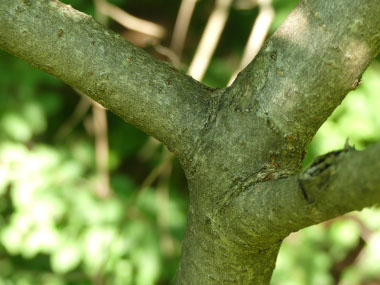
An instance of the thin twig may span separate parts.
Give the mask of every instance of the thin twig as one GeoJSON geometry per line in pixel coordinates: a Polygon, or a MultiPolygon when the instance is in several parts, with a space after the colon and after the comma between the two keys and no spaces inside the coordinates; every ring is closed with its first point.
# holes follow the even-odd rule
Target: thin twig
{"type": "Polygon", "coordinates": [[[176,21],[173,32],[170,48],[172,50],[177,54],[178,58],[181,58],[184,46],[185,41],[190,23],[197,0],[182,0],[177,16],[176,21]]]}
{"type": "Polygon", "coordinates": [[[238,73],[246,67],[255,57],[260,50],[267,36],[272,22],[274,18],[274,10],[271,4],[271,0],[260,0],[259,2],[260,10],[252,28],[249,38],[246,45],[240,65],[238,69],[232,76],[228,84],[230,86],[235,79],[238,73]]]}
{"type": "Polygon", "coordinates": [[[161,162],[158,166],[154,168],[150,174],[149,174],[141,185],[140,190],[141,188],[140,192],[144,189],[148,188],[152,185],[154,181],[156,181],[159,176],[169,167],[170,167],[174,155],[168,151],[165,146],[163,153],[163,157],[161,162]]]}
{"type": "MultiPolygon", "coordinates": [[[[96,163],[97,173],[98,182],[96,186],[96,195],[100,198],[104,199],[109,197],[112,193],[110,185],[109,171],[108,166],[109,156],[108,133],[108,127],[106,110],[99,104],[93,100],[93,122],[95,138],[96,159],[96,163]]],[[[108,3],[103,0],[95,0],[95,6],[97,18],[98,21],[105,25],[107,24],[107,13],[103,9],[108,6],[104,4],[108,3]]]]}
{"type": "Polygon", "coordinates": [[[161,39],[166,35],[166,31],[164,27],[155,23],[136,17],[130,14],[118,7],[104,0],[95,0],[96,8],[101,11],[105,16],[107,16],[126,28],[129,29],[152,36],[156,38],[161,39]]]}
{"type": "Polygon", "coordinates": [[[104,199],[111,195],[108,164],[109,158],[108,133],[107,118],[106,110],[100,105],[94,101],[93,104],[93,114],[94,130],[95,138],[96,160],[96,166],[99,180],[97,185],[96,192],[97,196],[104,199]]]}
{"type": "Polygon", "coordinates": [[[205,29],[198,46],[192,62],[189,68],[188,74],[197,80],[202,80],[214,52],[218,43],[227,20],[232,0],[217,0],[217,1],[213,10],[206,25],[205,29]]]}
{"type": "Polygon", "coordinates": [[[144,161],[148,161],[151,158],[158,147],[162,145],[163,144],[153,137],[149,137],[145,144],[143,145],[137,154],[137,156],[140,160],[144,161]]]}
{"type": "Polygon", "coordinates": [[[174,156],[171,152],[168,151],[166,147],[165,146],[162,155],[162,159],[160,163],[154,168],[141,185],[138,191],[135,192],[135,194],[131,200],[128,207],[128,213],[134,209],[137,202],[139,198],[143,194],[145,190],[149,188],[157,179],[159,177],[168,169],[171,169],[172,165],[172,160],[174,156]]]}
{"type": "Polygon", "coordinates": [[[158,44],[157,45],[153,45],[154,50],[160,54],[165,56],[174,67],[179,68],[180,68],[181,64],[181,62],[179,56],[171,49],[158,44]]]}
{"type": "Polygon", "coordinates": [[[91,100],[84,94],[80,91],[76,89],[74,89],[80,96],[81,94],[81,98],[79,102],[76,106],[73,112],[69,117],[61,126],[58,130],[55,136],[55,141],[59,141],[66,137],[82,120],[90,108],[91,104],[91,100]]]}
{"type": "MultiPolygon", "coordinates": [[[[175,250],[175,246],[174,241],[169,229],[169,224],[170,220],[169,213],[169,203],[170,199],[169,194],[169,181],[172,170],[172,160],[170,160],[170,163],[167,163],[165,168],[161,172],[160,178],[158,184],[156,193],[157,213],[157,221],[158,227],[160,231],[160,246],[163,256],[169,257],[173,256],[175,250]]],[[[165,152],[164,156],[169,157],[173,157],[171,153],[165,148],[164,151],[165,152]]]]}

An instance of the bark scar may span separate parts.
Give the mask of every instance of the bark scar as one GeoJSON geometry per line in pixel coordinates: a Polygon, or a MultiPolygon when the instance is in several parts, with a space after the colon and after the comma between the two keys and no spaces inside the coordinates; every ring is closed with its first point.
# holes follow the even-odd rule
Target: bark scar
{"type": "Polygon", "coordinates": [[[313,204],[325,193],[329,186],[331,182],[331,178],[333,175],[338,164],[341,159],[341,155],[355,149],[349,145],[347,140],[344,150],[334,151],[326,154],[317,158],[308,169],[307,169],[299,176],[298,180],[298,184],[303,196],[305,200],[308,204],[313,204]]]}
{"type": "Polygon", "coordinates": [[[298,178],[298,183],[304,198],[306,202],[311,203],[307,194],[306,190],[303,185],[301,180],[299,179],[298,178]]]}

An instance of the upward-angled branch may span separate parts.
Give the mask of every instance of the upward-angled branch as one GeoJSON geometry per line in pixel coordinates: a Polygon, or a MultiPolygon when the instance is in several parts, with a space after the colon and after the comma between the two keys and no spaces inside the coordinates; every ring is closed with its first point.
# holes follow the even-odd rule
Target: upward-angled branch
{"type": "Polygon", "coordinates": [[[339,104],[350,90],[355,89],[359,83],[360,77],[372,59],[378,54],[380,45],[380,4],[378,0],[333,1],[307,0],[302,0],[272,37],[267,41],[258,57],[243,71],[233,85],[232,93],[236,91],[256,99],[283,135],[297,141],[301,152],[321,125],[339,104]]]}
{"type": "MultiPolygon", "coordinates": [[[[265,244],[278,242],[291,232],[336,216],[380,202],[379,182],[379,165],[380,143],[364,152],[345,151],[329,155],[315,163],[307,172],[299,175],[300,165],[290,163],[302,157],[294,153],[302,152],[317,130],[348,92],[356,87],[361,75],[370,62],[380,52],[380,2],[375,0],[338,1],[305,0],[300,3],[271,38],[267,42],[257,58],[240,74],[227,93],[226,105],[232,106],[238,111],[238,117],[250,120],[240,120],[241,134],[246,135],[250,130],[257,135],[254,142],[249,142],[249,147],[243,148],[247,140],[230,145],[235,157],[242,157],[239,167],[233,165],[234,169],[246,169],[246,173],[238,173],[231,183],[217,214],[223,212],[220,218],[215,218],[215,224],[229,237],[235,236],[235,242],[243,245],[252,241],[257,246],[266,237],[265,244]],[[244,164],[245,156],[253,145],[254,160],[244,164]],[[267,119],[267,124],[256,120],[261,117],[267,119]],[[227,228],[223,224],[227,216],[229,220],[227,228]]],[[[219,113],[219,117],[226,116],[230,129],[234,118],[233,113],[222,109],[219,113]]],[[[214,159],[221,165],[227,165],[223,161],[214,159]]],[[[239,126],[235,124],[234,135],[239,126]]]]}
{"type": "Polygon", "coordinates": [[[172,149],[182,155],[185,149],[189,150],[206,120],[208,104],[211,92],[198,82],[174,69],[168,64],[155,59],[143,51],[135,47],[115,33],[95,22],[93,18],[55,0],[25,0],[21,1],[5,0],[0,2],[0,47],[73,86],[79,89],[127,121],[133,124],[167,144],[172,149]]]}

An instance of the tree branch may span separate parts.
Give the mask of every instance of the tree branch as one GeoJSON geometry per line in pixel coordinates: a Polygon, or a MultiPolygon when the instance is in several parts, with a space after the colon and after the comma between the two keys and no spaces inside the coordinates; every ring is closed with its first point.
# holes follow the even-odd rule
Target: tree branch
{"type": "Polygon", "coordinates": [[[212,91],[193,79],[181,73],[166,63],[155,59],[143,51],[135,47],[115,33],[98,24],[93,18],[55,0],[34,0],[12,1],[0,1],[0,47],[58,78],[70,85],[77,88],[125,120],[137,126],[149,134],[164,142],[172,150],[182,155],[192,149],[200,131],[207,120],[208,107],[212,91]]]}
{"type": "Polygon", "coordinates": [[[251,97],[251,101],[257,101],[268,117],[283,135],[290,138],[298,145],[298,151],[302,152],[321,125],[341,102],[347,93],[358,85],[361,75],[371,61],[380,51],[380,6],[378,0],[332,1],[308,0],[302,0],[285,21],[266,43],[258,56],[238,77],[232,86],[231,93],[236,94],[242,93],[241,98],[251,97]]]}
{"type": "Polygon", "coordinates": [[[318,158],[310,167],[301,174],[284,179],[280,179],[256,184],[236,198],[232,204],[228,213],[231,218],[230,224],[235,226],[231,230],[238,233],[241,240],[251,240],[260,236],[268,236],[268,239],[275,241],[285,237],[290,233],[311,225],[342,215],[351,211],[358,210],[380,203],[380,177],[379,173],[380,167],[380,142],[362,151],[357,151],[350,149],[330,153],[318,158]]]}

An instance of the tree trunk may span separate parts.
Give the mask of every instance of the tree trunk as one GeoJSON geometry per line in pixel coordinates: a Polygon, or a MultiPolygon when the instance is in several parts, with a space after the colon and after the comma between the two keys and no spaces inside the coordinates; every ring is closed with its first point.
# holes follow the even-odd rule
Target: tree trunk
{"type": "Polygon", "coordinates": [[[341,151],[328,154],[316,160],[310,168],[300,173],[306,147],[318,129],[349,91],[356,88],[363,72],[380,50],[380,4],[378,0],[331,1],[327,0],[302,0],[277,31],[267,41],[259,54],[237,78],[230,88],[212,89],[179,72],[169,65],[153,58],[96,22],[90,17],[54,0],[2,0],[0,4],[0,47],[79,89],[119,116],[165,143],[179,158],[186,174],[190,191],[190,202],[186,232],[177,280],[178,284],[265,284],[269,283],[282,240],[290,233],[353,210],[358,210],[380,202],[380,159],[380,142],[360,153],[349,147],[341,151]]]}

